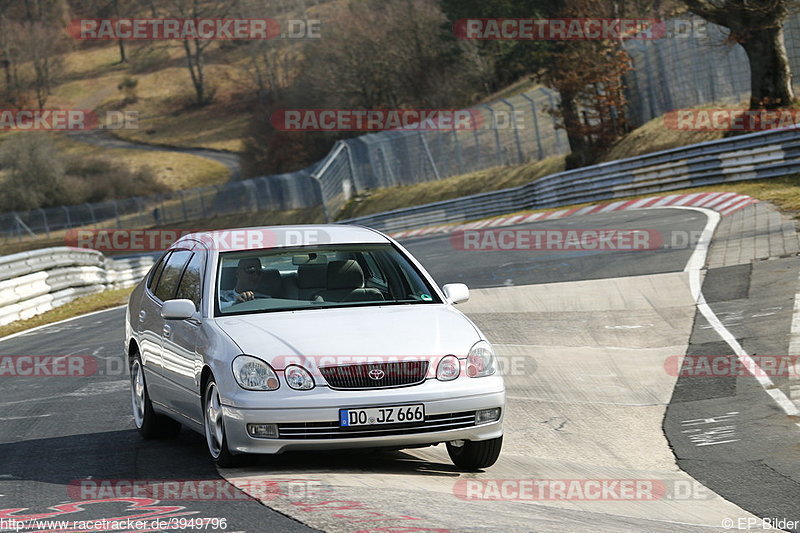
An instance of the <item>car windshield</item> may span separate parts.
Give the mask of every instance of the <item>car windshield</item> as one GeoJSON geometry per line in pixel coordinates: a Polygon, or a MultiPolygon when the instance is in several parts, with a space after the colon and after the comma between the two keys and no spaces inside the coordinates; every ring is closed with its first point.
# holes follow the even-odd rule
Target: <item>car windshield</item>
{"type": "Polygon", "coordinates": [[[440,299],[429,284],[410,261],[390,244],[311,246],[289,249],[264,249],[221,253],[216,279],[216,316],[294,310],[373,305],[419,304],[441,303],[440,299]]]}

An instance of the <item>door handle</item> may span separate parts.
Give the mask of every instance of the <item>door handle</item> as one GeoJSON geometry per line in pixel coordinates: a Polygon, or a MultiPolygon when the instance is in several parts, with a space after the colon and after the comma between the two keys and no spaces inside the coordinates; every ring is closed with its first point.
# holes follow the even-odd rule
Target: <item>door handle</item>
{"type": "Polygon", "coordinates": [[[143,322],[145,320],[146,316],[146,311],[142,310],[141,310],[138,315],[139,322],[143,322]]]}
{"type": "Polygon", "coordinates": [[[169,338],[171,334],[171,326],[169,325],[164,325],[163,330],[163,336],[169,338]]]}

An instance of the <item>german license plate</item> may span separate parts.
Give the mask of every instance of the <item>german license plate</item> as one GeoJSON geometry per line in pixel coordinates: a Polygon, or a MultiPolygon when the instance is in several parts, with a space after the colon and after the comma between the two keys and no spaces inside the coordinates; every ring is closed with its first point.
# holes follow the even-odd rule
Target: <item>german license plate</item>
{"type": "Polygon", "coordinates": [[[425,410],[423,404],[381,407],[359,409],[340,409],[340,427],[349,427],[412,423],[421,424],[425,419],[425,410]]]}

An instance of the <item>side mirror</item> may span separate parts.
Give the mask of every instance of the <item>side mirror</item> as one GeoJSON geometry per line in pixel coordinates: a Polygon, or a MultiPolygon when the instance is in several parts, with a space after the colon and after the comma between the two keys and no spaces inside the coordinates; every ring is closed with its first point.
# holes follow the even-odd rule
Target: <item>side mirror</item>
{"type": "Polygon", "coordinates": [[[191,318],[195,314],[196,310],[195,303],[188,299],[175,299],[164,302],[161,310],[161,317],[170,320],[179,320],[191,318]]]}
{"type": "Polygon", "coordinates": [[[469,300],[469,290],[466,284],[460,283],[445,284],[442,289],[448,301],[453,304],[463,303],[469,300]]]}

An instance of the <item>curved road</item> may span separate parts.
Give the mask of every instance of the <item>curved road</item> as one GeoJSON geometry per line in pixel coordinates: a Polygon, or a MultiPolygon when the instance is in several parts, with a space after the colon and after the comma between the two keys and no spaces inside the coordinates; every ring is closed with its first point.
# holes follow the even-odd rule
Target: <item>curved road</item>
{"type": "Polygon", "coordinates": [[[70,132],[70,137],[77,141],[106,148],[170,152],[182,153],[210,159],[222,164],[230,170],[230,180],[237,180],[241,175],[240,155],[236,153],[228,151],[203,148],[189,148],[153,145],[144,143],[135,143],[121,139],[109,134],[102,130],[70,132]]]}
{"type": "MultiPolygon", "coordinates": [[[[82,505],[80,511],[64,506],[75,500],[74,485],[82,480],[157,479],[217,482],[220,498],[162,501],[160,508],[145,513],[229,519],[228,531],[308,531],[312,528],[341,532],[368,531],[688,531],[718,530],[727,518],[751,520],[775,511],[790,519],[800,475],[787,470],[800,451],[785,447],[789,428],[773,419],[757,433],[782,450],[776,472],[783,466],[785,485],[773,492],[757,477],[739,478],[723,463],[706,461],[703,487],[676,466],[672,437],[661,430],[677,381],[664,371],[664,359],[689,352],[697,314],[684,270],[694,246],[639,251],[569,252],[496,251],[479,253],[453,250],[449,236],[413,240],[406,244],[440,282],[464,281],[477,289],[463,309],[494,341],[507,371],[508,402],[504,451],[498,463],[481,474],[465,474],[454,470],[441,447],[396,452],[288,454],[261,458],[252,466],[220,473],[243,492],[234,491],[210,466],[201,436],[184,430],[177,439],[144,443],[133,428],[122,348],[124,309],[110,310],[0,341],[0,355],[90,355],[98,359],[98,370],[93,375],[60,378],[0,377],[0,509],[30,509],[16,514],[39,512],[56,505],[62,517],[79,520],[130,514],[141,501],[105,501],[82,505]],[[664,489],[657,501],[623,498],[589,501],[578,498],[499,499],[485,490],[465,492],[466,482],[518,484],[528,480],[644,480],[664,489]],[[723,499],[712,491],[720,481],[738,480],[738,491],[726,486],[723,499]],[[769,497],[753,503],[745,496],[766,491],[769,497]],[[263,486],[276,487],[276,492],[264,494],[263,486]]],[[[702,212],[659,208],[532,223],[527,229],[652,229],[666,236],[697,234],[707,223],[702,212]]],[[[742,382],[754,416],[771,409],[771,398],[742,382]]],[[[710,454],[726,454],[725,449],[711,446],[710,454]]],[[[685,460],[680,466],[693,473],[685,460]]]]}

